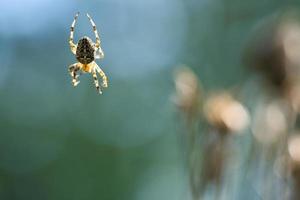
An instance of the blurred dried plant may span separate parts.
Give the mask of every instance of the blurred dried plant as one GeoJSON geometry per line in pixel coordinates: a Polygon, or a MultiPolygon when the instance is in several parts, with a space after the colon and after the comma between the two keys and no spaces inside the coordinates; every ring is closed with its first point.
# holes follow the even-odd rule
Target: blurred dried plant
{"type": "Polygon", "coordinates": [[[227,157],[229,157],[230,145],[227,137],[231,137],[232,133],[237,133],[242,131],[249,124],[250,118],[248,112],[240,102],[234,99],[230,93],[226,91],[215,92],[207,97],[204,94],[203,90],[200,90],[200,82],[196,75],[188,67],[184,67],[177,70],[174,77],[176,90],[175,102],[186,122],[183,132],[188,132],[183,136],[186,143],[187,160],[190,178],[191,191],[195,200],[203,197],[212,185],[216,198],[220,195],[222,179],[225,170],[227,157]]]}
{"type": "Polygon", "coordinates": [[[280,183],[276,182],[276,177],[273,170],[270,170],[270,166],[276,167],[277,163],[293,163],[292,165],[280,164],[281,168],[279,177],[288,178],[287,174],[291,173],[293,178],[294,187],[299,189],[297,179],[298,174],[297,153],[296,144],[298,140],[293,137],[288,140],[290,135],[294,135],[299,108],[300,98],[299,82],[300,68],[300,28],[299,17],[293,12],[289,12],[284,14],[273,16],[257,27],[250,41],[245,55],[245,59],[247,66],[254,70],[261,78],[263,87],[263,94],[261,99],[256,104],[253,118],[252,131],[254,138],[252,148],[250,155],[249,166],[253,166],[251,175],[260,170],[264,172],[262,177],[256,177],[263,187],[260,194],[263,199],[273,199],[272,194],[278,193],[277,199],[300,199],[300,196],[293,191],[293,195],[288,198],[285,194],[289,191],[289,187],[285,180],[281,180],[280,183]],[[276,185],[281,185],[279,192],[275,190],[276,185]],[[293,158],[287,160],[287,157],[293,158]]]}
{"type": "Polygon", "coordinates": [[[186,116],[188,120],[192,120],[192,119],[196,118],[199,113],[201,92],[200,82],[197,77],[192,71],[192,70],[185,66],[182,66],[176,70],[174,76],[175,81],[176,95],[173,100],[177,106],[186,116]]]}
{"type": "MultiPolygon", "coordinates": [[[[188,66],[178,69],[175,74],[176,96],[174,100],[185,124],[182,135],[186,144],[186,151],[192,196],[194,200],[206,198],[224,199],[223,193],[227,183],[236,184],[233,180],[225,180],[226,175],[232,166],[235,155],[231,153],[243,151],[243,160],[240,164],[243,168],[243,176],[239,179],[242,183],[248,181],[257,195],[262,199],[289,199],[293,200],[300,199],[300,135],[297,131],[299,122],[300,100],[300,19],[295,12],[289,12],[279,15],[274,15],[260,23],[254,30],[246,48],[243,60],[245,65],[254,72],[255,83],[257,94],[247,94],[250,98],[251,103],[250,112],[245,107],[229,90],[217,91],[204,91],[200,85],[200,81],[188,66]],[[248,144],[247,151],[240,146],[233,143],[233,138],[244,138],[242,144],[248,144]],[[249,124],[251,133],[243,137],[236,137],[239,133],[243,133],[249,124]],[[259,82],[256,77],[260,77],[259,82]]],[[[252,93],[246,89],[241,86],[237,88],[244,93],[252,93]]]]}
{"type": "Polygon", "coordinates": [[[293,184],[292,187],[290,194],[290,199],[292,200],[296,200],[300,199],[300,136],[299,132],[297,132],[290,137],[288,141],[288,159],[289,166],[288,164],[291,179],[293,184]]]}
{"type": "Polygon", "coordinates": [[[250,119],[247,109],[228,92],[226,91],[221,91],[219,92],[215,92],[208,97],[205,101],[203,109],[203,112],[205,123],[207,123],[209,128],[205,131],[203,139],[203,149],[205,157],[202,161],[202,177],[198,177],[202,179],[202,185],[200,185],[201,190],[203,190],[211,184],[215,184],[217,199],[220,194],[222,180],[228,164],[227,161],[232,155],[230,153],[232,148],[229,139],[233,134],[240,133],[249,125],[250,119]]]}
{"type": "Polygon", "coordinates": [[[227,92],[221,92],[211,95],[206,101],[204,108],[204,114],[209,124],[216,128],[219,132],[228,133],[228,132],[233,133],[237,133],[242,130],[248,125],[249,121],[249,116],[247,111],[241,103],[236,100],[227,92]]]}
{"type": "Polygon", "coordinates": [[[199,145],[198,140],[197,134],[198,130],[201,104],[201,91],[200,82],[195,73],[191,69],[186,66],[181,66],[174,72],[174,77],[176,93],[173,97],[173,101],[178,108],[183,117],[182,119],[185,123],[184,124],[183,132],[184,132],[183,138],[186,142],[186,154],[188,165],[191,185],[193,197],[198,196],[197,187],[198,183],[195,183],[199,180],[194,180],[195,175],[190,171],[194,171],[194,167],[198,165],[199,160],[195,152],[195,151],[199,145]]]}

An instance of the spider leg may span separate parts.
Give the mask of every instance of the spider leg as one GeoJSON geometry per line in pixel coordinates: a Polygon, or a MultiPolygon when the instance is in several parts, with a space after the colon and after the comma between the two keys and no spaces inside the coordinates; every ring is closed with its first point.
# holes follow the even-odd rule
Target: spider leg
{"type": "Polygon", "coordinates": [[[104,56],[104,54],[100,46],[101,43],[99,35],[97,30],[96,25],[93,20],[88,13],[87,16],[88,17],[91,24],[92,24],[94,35],[95,33],[96,41],[95,46],[97,54],[96,53],[96,58],[103,58],[104,56]]]}
{"type": "Polygon", "coordinates": [[[108,88],[108,82],[107,77],[103,71],[97,64],[98,63],[94,62],[94,66],[96,71],[98,72],[102,79],[102,87],[106,88],[107,86],[108,88]]]}
{"type": "Polygon", "coordinates": [[[70,30],[70,35],[69,42],[70,48],[73,54],[76,54],[76,50],[77,46],[78,45],[74,44],[73,37],[74,39],[74,29],[77,19],[79,15],[79,12],[77,12],[72,23],[70,30]]]}
{"type": "Polygon", "coordinates": [[[104,58],[104,54],[100,46],[99,48],[94,47],[96,48],[95,55],[95,59],[100,59],[104,58]]]}
{"type": "Polygon", "coordinates": [[[72,78],[72,83],[74,87],[78,85],[81,82],[76,79],[80,76],[77,73],[82,67],[80,63],[76,63],[69,66],[69,72],[72,78]]]}
{"type": "Polygon", "coordinates": [[[102,93],[101,88],[100,88],[97,76],[96,71],[94,68],[92,74],[93,75],[94,83],[97,90],[101,95],[102,93]]]}

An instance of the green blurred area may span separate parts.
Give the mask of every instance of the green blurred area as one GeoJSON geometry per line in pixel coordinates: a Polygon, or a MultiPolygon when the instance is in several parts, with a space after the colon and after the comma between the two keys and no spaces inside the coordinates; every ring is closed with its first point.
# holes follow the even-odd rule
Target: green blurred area
{"type": "MultiPolygon", "coordinates": [[[[65,28],[52,23],[47,31],[30,35],[0,35],[0,57],[5,61],[0,67],[3,72],[0,81],[0,199],[7,200],[53,200],[67,200],[100,199],[108,200],[131,199],[144,200],[189,199],[189,188],[181,137],[177,135],[180,124],[175,107],[171,99],[174,93],[173,78],[173,71],[179,64],[186,64],[198,74],[205,89],[231,88],[241,83],[251,77],[241,62],[246,44],[255,26],[270,16],[282,13],[290,9],[297,11],[300,5],[299,1],[265,0],[242,1],[238,0],[176,0],[176,10],[169,9],[167,19],[176,18],[180,9],[182,21],[170,21],[157,37],[162,35],[166,37],[178,28],[184,29],[180,36],[174,35],[160,56],[169,58],[161,64],[159,58],[151,71],[146,65],[134,66],[124,65],[125,76],[118,74],[118,68],[114,68],[113,60],[119,60],[112,48],[104,48],[114,41],[103,38],[103,49],[107,56],[100,62],[109,79],[109,86],[101,96],[96,93],[90,75],[85,74],[80,77],[81,82],[77,88],[73,88],[66,67],[76,61],[68,47],[68,32],[74,12],[60,14],[64,21],[65,28]],[[166,51],[174,46],[172,55],[166,51]]],[[[77,6],[85,5],[85,9],[101,10],[107,17],[101,28],[106,36],[116,34],[115,29],[105,32],[105,23],[115,22],[110,13],[102,10],[106,8],[100,5],[106,1],[92,1],[82,2],[76,1],[77,6]]],[[[105,4],[113,10],[114,6],[124,7],[123,13],[133,15],[132,19],[138,19],[147,8],[147,3],[131,0],[127,4],[138,4],[134,8],[142,11],[132,13],[125,1],[121,3],[114,2],[105,4]]],[[[135,61],[138,65],[140,61],[148,58],[136,49],[132,49],[129,41],[126,46],[121,46],[123,55],[135,61]]],[[[164,1],[165,5],[154,0],[154,9],[146,15],[150,18],[168,7],[173,1],[164,1]]],[[[133,26],[126,29],[144,28],[152,25],[145,22],[134,28],[134,22],[130,22],[133,26]]],[[[149,54],[162,47],[158,45],[150,49],[149,54]]],[[[96,14],[95,24],[102,19],[96,14]]],[[[123,35],[122,25],[116,29],[123,35]]],[[[158,17],[154,23],[161,23],[158,17]]],[[[68,0],[67,6],[73,2],[68,0]]]]}

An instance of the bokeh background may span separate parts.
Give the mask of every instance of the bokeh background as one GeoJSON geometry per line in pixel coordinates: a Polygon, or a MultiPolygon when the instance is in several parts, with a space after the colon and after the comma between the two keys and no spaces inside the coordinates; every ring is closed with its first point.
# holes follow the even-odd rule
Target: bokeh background
{"type": "MultiPolygon", "coordinates": [[[[226,90],[239,86],[242,98],[250,111],[254,106],[258,95],[263,94],[253,75],[242,60],[256,28],[266,21],[286,13],[299,13],[300,2],[296,0],[254,0],[250,1],[232,0],[154,0],[150,1],[132,0],[42,0],[1,0],[0,17],[0,200],[79,200],[88,199],[121,200],[170,200],[195,199],[190,188],[190,174],[187,162],[185,139],[181,135],[184,126],[173,97],[175,93],[174,70],[183,64],[189,66],[201,81],[203,89],[207,91],[226,90]],[[97,61],[108,76],[109,86],[102,95],[98,95],[89,74],[82,75],[78,87],[73,89],[67,68],[76,61],[68,46],[69,31],[72,20],[77,11],[81,12],[75,28],[75,41],[85,35],[95,38],[85,13],[89,13],[93,18],[99,30],[105,55],[103,60],[97,61]]],[[[261,188],[256,187],[261,178],[238,178],[244,176],[245,168],[240,164],[234,166],[234,178],[225,179],[230,186],[222,190],[222,199],[263,199],[260,192],[261,188]]],[[[250,128],[244,131],[246,136],[241,136],[235,140],[241,149],[239,157],[247,157],[251,145],[250,128]]],[[[211,199],[210,193],[208,188],[204,198],[211,199]]],[[[256,165],[251,172],[255,173],[256,165]]]]}

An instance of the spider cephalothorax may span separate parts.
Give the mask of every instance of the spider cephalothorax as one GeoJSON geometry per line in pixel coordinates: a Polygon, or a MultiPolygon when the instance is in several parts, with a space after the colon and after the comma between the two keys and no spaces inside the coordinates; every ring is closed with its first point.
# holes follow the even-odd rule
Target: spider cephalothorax
{"type": "Polygon", "coordinates": [[[91,17],[87,13],[87,16],[92,24],[96,39],[96,44],[89,38],[85,36],[80,39],[76,45],[73,40],[74,31],[74,27],[79,14],[77,13],[71,26],[70,38],[69,42],[72,53],[76,55],[76,58],[78,62],[69,66],[69,71],[72,78],[72,82],[74,86],[77,86],[80,82],[76,79],[80,76],[76,73],[80,70],[84,72],[92,73],[97,91],[102,94],[102,92],[98,82],[97,73],[98,72],[102,78],[102,87],[107,87],[107,77],[98,65],[96,64],[95,59],[100,59],[104,57],[104,54],[101,48],[100,43],[100,38],[97,31],[96,26],[91,17]]]}

